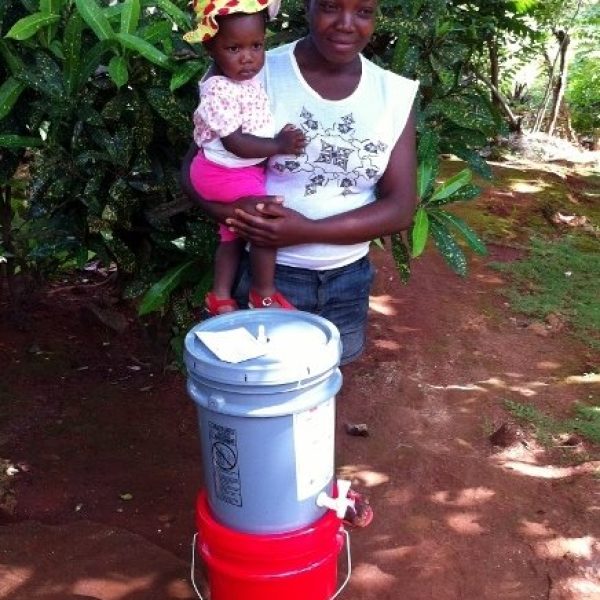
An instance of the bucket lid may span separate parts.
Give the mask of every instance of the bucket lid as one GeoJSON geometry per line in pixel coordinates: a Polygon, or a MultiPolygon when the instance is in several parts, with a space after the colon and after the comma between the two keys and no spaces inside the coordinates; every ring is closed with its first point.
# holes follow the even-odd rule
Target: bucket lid
{"type": "Polygon", "coordinates": [[[256,385],[275,385],[297,381],[322,375],[338,366],[341,354],[340,334],[336,326],[325,318],[304,311],[271,308],[265,309],[235,311],[207,319],[192,328],[185,337],[185,362],[189,373],[216,382],[256,385]],[[239,362],[228,362],[219,358],[196,334],[205,332],[224,333],[242,328],[260,343],[262,355],[239,362]]]}

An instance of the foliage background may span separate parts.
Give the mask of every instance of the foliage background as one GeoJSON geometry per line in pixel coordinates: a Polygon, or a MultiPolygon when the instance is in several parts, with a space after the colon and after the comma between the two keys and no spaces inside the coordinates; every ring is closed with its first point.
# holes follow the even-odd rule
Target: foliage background
{"type": "MultiPolygon", "coordinates": [[[[195,318],[210,283],[210,269],[215,241],[214,229],[181,193],[178,180],[179,163],[192,137],[191,115],[197,103],[196,82],[208,64],[202,49],[184,43],[181,35],[192,27],[185,0],[5,0],[0,7],[0,208],[2,269],[9,283],[15,274],[27,271],[48,276],[62,269],[82,266],[91,258],[117,265],[118,283],[124,297],[138,301],[140,315],[156,313],[165,317],[177,338],[195,318]]],[[[452,269],[461,276],[467,273],[466,247],[483,254],[486,248],[466,222],[446,210],[450,203],[473,200],[480,192],[471,175],[488,178],[492,175],[481,151],[511,127],[499,83],[494,93],[492,66],[507,65],[505,46],[510,43],[533,44],[541,37],[532,22],[543,23],[536,0],[475,0],[467,4],[452,0],[382,0],[378,27],[366,54],[379,65],[421,82],[417,106],[419,146],[418,188],[420,203],[409,235],[392,235],[391,246],[402,278],[410,274],[410,259],[418,256],[431,238],[452,269]],[[465,161],[465,169],[445,182],[437,183],[440,153],[452,154],[465,161]]],[[[287,0],[269,32],[269,43],[276,46],[306,33],[303,1],[287,0]]],[[[582,62],[570,92],[571,102],[585,104],[587,65],[582,62]]]]}

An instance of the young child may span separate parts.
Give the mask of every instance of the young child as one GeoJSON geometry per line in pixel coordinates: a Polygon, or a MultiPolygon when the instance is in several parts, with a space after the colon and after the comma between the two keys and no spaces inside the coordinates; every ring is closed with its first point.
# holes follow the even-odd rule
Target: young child
{"type": "MultiPolygon", "coordinates": [[[[200,84],[200,103],[194,114],[194,141],[199,149],[190,166],[190,179],[197,193],[207,201],[232,202],[243,196],[266,196],[264,165],[265,159],[277,154],[301,154],[305,145],[304,134],[289,123],[274,136],[273,121],[266,92],[256,77],[263,67],[265,58],[264,42],[269,0],[199,0],[194,8],[198,15],[198,28],[184,37],[188,42],[201,41],[215,65],[200,84]]],[[[220,242],[215,257],[213,289],[206,295],[205,304],[209,314],[215,315],[238,309],[231,293],[239,262],[245,243],[224,225],[220,225],[220,242]]],[[[292,304],[274,288],[275,249],[253,246],[249,249],[252,284],[249,294],[249,306],[253,308],[269,307],[294,308],[292,304]]]]}

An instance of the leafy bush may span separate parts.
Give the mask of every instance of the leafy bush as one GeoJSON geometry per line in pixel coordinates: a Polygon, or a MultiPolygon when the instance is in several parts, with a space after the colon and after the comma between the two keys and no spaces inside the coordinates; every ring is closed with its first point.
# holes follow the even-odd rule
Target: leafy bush
{"type": "Polygon", "coordinates": [[[600,52],[596,51],[595,53],[588,53],[577,58],[571,68],[567,93],[567,99],[572,112],[572,120],[574,129],[582,135],[597,136],[600,129],[600,52]]]}
{"type": "MultiPolygon", "coordinates": [[[[0,87],[0,150],[10,158],[1,174],[7,182],[28,148],[31,175],[29,217],[32,243],[26,259],[35,262],[77,261],[81,265],[92,253],[105,262],[116,261],[125,297],[141,297],[140,313],[171,310],[180,329],[185,329],[208,284],[215,239],[213,229],[180,193],[178,181],[179,163],[192,136],[191,114],[197,102],[196,80],[206,67],[206,58],[182,40],[181,33],[191,27],[185,0],[5,0],[0,9],[0,70],[4,82],[0,87]]],[[[469,170],[436,188],[439,152],[450,152],[467,161],[469,168],[487,178],[491,172],[477,151],[496,135],[503,123],[484,92],[477,87],[469,71],[473,43],[490,21],[467,20],[461,6],[441,0],[384,0],[377,32],[367,52],[372,59],[390,69],[421,81],[418,107],[420,208],[409,237],[393,236],[392,249],[402,275],[409,276],[409,256],[419,256],[430,233],[441,253],[457,273],[466,274],[466,258],[455,236],[462,237],[475,251],[484,252],[480,241],[464,222],[444,212],[447,203],[474,198],[480,190],[471,184],[469,170]]],[[[289,0],[269,35],[272,46],[305,34],[304,3],[300,0],[289,0]]]]}
{"type": "MultiPolygon", "coordinates": [[[[24,2],[8,0],[3,16],[0,55],[8,77],[0,89],[2,126],[0,145],[12,152],[24,148],[31,148],[30,220],[37,224],[37,243],[29,255],[38,260],[52,256],[88,258],[90,250],[107,263],[116,261],[126,297],[138,297],[163,273],[185,261],[193,261],[196,279],[201,280],[213,255],[214,229],[190,209],[186,215],[180,211],[190,203],[179,193],[178,176],[180,157],[185,153],[191,136],[191,114],[197,102],[196,78],[206,67],[206,61],[181,40],[180,30],[192,26],[180,0],[127,0],[117,4],[92,0],[47,0],[24,2]]],[[[149,309],[164,308],[159,303],[149,304],[149,309]]]]}

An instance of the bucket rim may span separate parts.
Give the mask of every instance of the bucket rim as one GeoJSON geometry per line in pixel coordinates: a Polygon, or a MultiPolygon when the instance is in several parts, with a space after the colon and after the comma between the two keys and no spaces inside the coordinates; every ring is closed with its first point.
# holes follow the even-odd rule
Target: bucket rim
{"type": "Polygon", "coordinates": [[[341,354],[341,340],[339,331],[333,323],[319,315],[298,310],[292,311],[276,308],[261,311],[236,311],[212,317],[197,324],[187,332],[184,342],[184,362],[189,375],[193,374],[196,378],[214,382],[234,384],[242,386],[278,386],[317,378],[333,370],[339,366],[341,354]],[[262,325],[266,327],[267,334],[272,330],[275,336],[271,350],[264,355],[239,362],[228,362],[220,360],[195,334],[201,331],[208,332],[221,332],[241,327],[252,331],[252,335],[257,335],[255,330],[262,325]],[[318,337],[321,341],[299,356],[297,352],[281,352],[282,348],[281,336],[282,328],[287,331],[289,326],[294,330],[310,328],[315,331],[319,332],[318,337]]]}
{"type": "Polygon", "coordinates": [[[242,532],[229,528],[215,520],[209,505],[206,491],[202,490],[198,495],[197,501],[196,522],[201,542],[213,550],[217,548],[224,552],[244,557],[249,554],[243,550],[248,547],[254,561],[263,559],[273,561],[274,556],[285,555],[289,558],[306,556],[312,554],[322,554],[323,548],[336,543],[337,534],[342,528],[342,521],[334,511],[327,511],[321,518],[307,526],[295,530],[277,533],[261,534],[242,532]]]}

